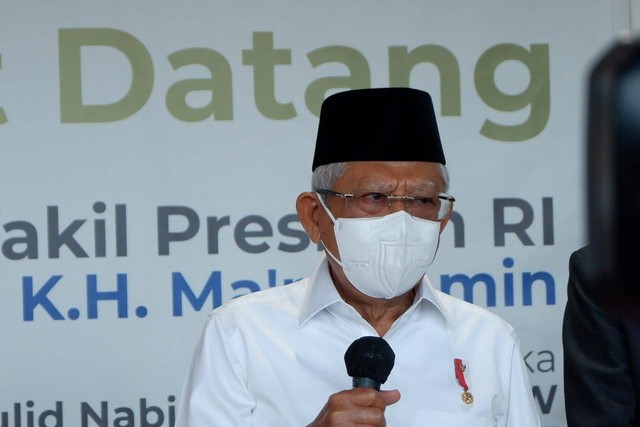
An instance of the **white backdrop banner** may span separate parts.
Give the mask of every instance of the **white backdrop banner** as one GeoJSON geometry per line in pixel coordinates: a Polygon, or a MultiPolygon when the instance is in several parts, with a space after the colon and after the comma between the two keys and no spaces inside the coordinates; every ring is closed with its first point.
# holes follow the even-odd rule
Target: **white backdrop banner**
{"type": "Polygon", "coordinates": [[[584,244],[584,131],[586,72],[619,33],[629,29],[629,1],[579,0],[453,0],[251,1],[151,0],[95,2],[79,1],[3,0],[0,25],[0,427],[71,426],[172,426],[182,381],[207,313],[228,299],[273,286],[281,286],[308,275],[320,256],[319,248],[310,242],[295,215],[295,197],[310,187],[311,164],[319,106],[326,95],[353,87],[412,86],[433,94],[457,204],[429,277],[437,288],[495,311],[517,329],[544,426],[564,426],[561,331],[569,252],[584,244]]]}

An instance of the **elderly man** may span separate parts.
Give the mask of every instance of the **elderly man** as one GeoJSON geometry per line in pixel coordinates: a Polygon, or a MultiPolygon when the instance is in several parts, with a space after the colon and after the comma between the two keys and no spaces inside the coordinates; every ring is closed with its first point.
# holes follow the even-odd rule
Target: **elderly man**
{"type": "Polygon", "coordinates": [[[426,92],[406,88],[352,90],[330,96],[323,102],[313,164],[312,191],[299,195],[296,206],[300,220],[313,242],[324,244],[326,255],[311,276],[296,283],[252,294],[230,301],[210,314],[183,389],[176,423],[177,427],[236,426],[466,426],[500,426],[523,427],[540,426],[518,344],[512,328],[503,320],[483,309],[435,290],[425,275],[436,254],[440,234],[450,219],[454,198],[447,194],[448,177],[431,99],[426,92]],[[352,342],[363,336],[383,337],[395,353],[395,365],[382,392],[370,387],[352,388],[342,357],[352,342]]]}

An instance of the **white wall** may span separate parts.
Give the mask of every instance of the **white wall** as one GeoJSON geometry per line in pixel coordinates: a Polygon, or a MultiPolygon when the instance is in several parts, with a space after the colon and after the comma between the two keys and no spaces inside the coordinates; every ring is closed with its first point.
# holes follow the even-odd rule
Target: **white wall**
{"type": "Polygon", "coordinates": [[[631,24],[632,30],[637,34],[640,30],[640,0],[631,0],[631,24]]]}

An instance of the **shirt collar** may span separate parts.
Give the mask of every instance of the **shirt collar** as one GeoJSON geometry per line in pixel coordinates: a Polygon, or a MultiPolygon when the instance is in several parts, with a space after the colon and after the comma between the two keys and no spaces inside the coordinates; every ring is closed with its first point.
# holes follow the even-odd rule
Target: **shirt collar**
{"type": "Polygon", "coordinates": [[[319,263],[309,279],[309,285],[300,314],[299,321],[301,327],[312,317],[324,309],[333,304],[339,303],[343,301],[333,283],[329,270],[328,262],[324,254],[319,263]]]}
{"type": "MultiPolygon", "coordinates": [[[[324,254],[319,263],[309,279],[309,284],[303,305],[301,309],[299,320],[299,325],[303,326],[306,322],[324,309],[334,304],[344,303],[337,290],[330,275],[328,262],[324,254]]],[[[438,292],[434,289],[429,280],[425,275],[417,289],[416,296],[412,306],[423,305],[430,305],[435,307],[449,324],[450,320],[450,315],[442,301],[438,292]]]]}
{"type": "Polygon", "coordinates": [[[450,324],[451,320],[451,316],[446,306],[442,301],[440,292],[434,289],[428,277],[425,275],[417,289],[414,305],[432,305],[439,311],[444,318],[446,322],[450,324]]]}

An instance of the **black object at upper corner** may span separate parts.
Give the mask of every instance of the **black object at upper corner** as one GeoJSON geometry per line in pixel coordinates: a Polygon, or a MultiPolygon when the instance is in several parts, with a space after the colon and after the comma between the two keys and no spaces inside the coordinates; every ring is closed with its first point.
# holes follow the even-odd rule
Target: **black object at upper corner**
{"type": "Polygon", "coordinates": [[[593,278],[614,293],[616,287],[624,296],[621,300],[629,297],[640,302],[640,271],[637,266],[640,255],[638,244],[640,237],[640,137],[640,38],[617,41],[592,68],[589,81],[588,166],[589,232],[591,250],[594,256],[593,278]]]}

